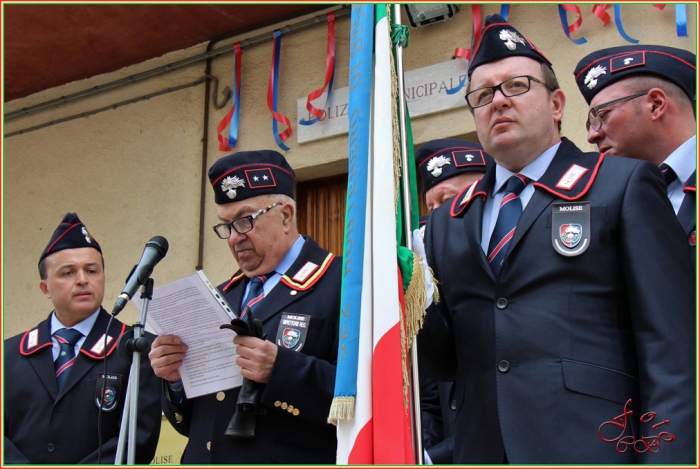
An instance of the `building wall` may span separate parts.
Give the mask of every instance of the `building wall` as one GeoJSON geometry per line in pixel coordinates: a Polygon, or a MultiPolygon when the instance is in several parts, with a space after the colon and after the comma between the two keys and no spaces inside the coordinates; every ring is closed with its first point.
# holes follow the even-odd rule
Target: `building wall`
{"type": "MultiPolygon", "coordinates": [[[[104,305],[111,309],[133,264],[139,260],[145,243],[154,235],[165,236],[171,244],[168,254],[153,273],[156,287],[193,273],[199,257],[204,85],[200,85],[21,135],[4,139],[3,252],[4,256],[3,303],[4,337],[27,330],[49,314],[52,304],[39,293],[36,261],[65,212],[75,210],[104,249],[107,283],[104,305]]],[[[577,46],[562,33],[556,4],[511,5],[509,20],[548,56],[568,98],[562,133],[587,151],[594,148],[586,142],[584,124],[587,108],[573,81],[573,69],[580,58],[598,48],[629,44],[618,34],[613,21],[605,27],[590,11],[591,5],[583,5],[583,25],[573,36],[587,38],[587,44],[577,46]]],[[[322,24],[282,36],[279,111],[288,116],[297,130],[296,100],[323,85],[327,27],[322,24]]],[[[242,102],[238,150],[277,148],[271,133],[271,118],[266,103],[272,41],[243,49],[242,102]]],[[[200,62],[164,75],[5,122],[5,134],[197,80],[203,75],[205,64],[200,62]]],[[[411,31],[411,43],[403,55],[406,71],[450,60],[456,47],[469,48],[472,18],[470,5],[464,5],[451,21],[411,31]]],[[[622,5],[625,31],[643,44],[663,44],[696,51],[696,4],[688,5],[688,38],[676,36],[674,6],[659,11],[650,4],[622,5]]],[[[294,133],[287,142],[292,149],[285,154],[301,181],[346,173],[347,136],[343,135],[298,145],[294,133]]],[[[204,52],[206,43],[111,73],[51,89],[4,104],[6,113],[126,77],[204,52]]],[[[225,243],[212,234],[211,226],[217,223],[211,190],[207,183],[204,214],[203,268],[215,283],[228,278],[236,268],[225,243]]],[[[415,144],[442,137],[474,135],[474,123],[466,107],[413,120],[415,144]]],[[[350,16],[336,20],[337,62],[334,87],[347,87],[350,16]]],[[[228,110],[229,103],[222,109],[210,108],[206,168],[226,153],[219,152],[215,128],[228,110]]],[[[213,59],[211,73],[219,79],[220,88],[233,82],[233,53],[213,59]]],[[[129,306],[119,318],[130,323],[139,318],[136,308],[129,306]]],[[[274,29],[268,29],[216,44],[215,49],[274,29]]],[[[483,16],[499,12],[500,3],[483,6],[483,16]]]]}

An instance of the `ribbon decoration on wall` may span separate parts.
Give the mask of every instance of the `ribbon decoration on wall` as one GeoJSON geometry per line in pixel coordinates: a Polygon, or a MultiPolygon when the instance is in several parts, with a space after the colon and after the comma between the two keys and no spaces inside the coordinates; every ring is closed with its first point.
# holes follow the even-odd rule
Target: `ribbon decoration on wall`
{"type": "MultiPolygon", "coordinates": [[[[677,37],[688,37],[687,28],[687,4],[682,4],[680,3],[675,5],[676,21],[677,37]]],[[[663,11],[667,4],[655,4],[653,5],[657,10],[663,11]]]]}
{"type": "Polygon", "coordinates": [[[587,40],[583,37],[576,39],[572,39],[570,34],[574,32],[580,28],[583,20],[580,8],[578,6],[571,4],[558,4],[558,8],[561,22],[565,35],[575,44],[579,45],[587,43],[587,40]],[[572,25],[568,25],[568,21],[566,15],[566,11],[578,14],[578,18],[572,25]]]}
{"type": "Polygon", "coordinates": [[[328,28],[325,80],[323,87],[310,93],[307,98],[306,107],[310,114],[313,118],[306,120],[300,119],[299,124],[304,125],[311,125],[323,118],[324,111],[330,99],[334,77],[336,52],[335,47],[335,16],[333,11],[327,14],[328,28]],[[328,90],[325,103],[321,110],[313,106],[312,101],[320,97],[327,87],[328,90]]]}
{"type": "Polygon", "coordinates": [[[269,82],[268,86],[267,103],[273,117],[272,124],[272,130],[274,138],[278,146],[285,151],[289,151],[289,148],[282,142],[292,135],[292,130],[290,120],[284,115],[277,112],[278,102],[279,66],[279,62],[281,46],[281,33],[279,29],[273,32],[274,41],[273,44],[273,51],[269,82]],[[278,122],[288,126],[283,132],[278,133],[278,122]]]}
{"type": "MultiPolygon", "coordinates": [[[[468,50],[461,48],[456,48],[453,59],[463,59],[470,60],[473,49],[480,39],[482,31],[481,5],[475,4],[471,4],[472,14],[472,32],[470,49],[468,50]]],[[[464,87],[467,78],[466,74],[460,81],[460,83],[454,88],[445,91],[447,95],[452,95],[460,91],[464,87]]]]}
{"type": "Polygon", "coordinates": [[[229,151],[236,146],[237,142],[238,125],[240,112],[240,97],[241,75],[241,60],[242,52],[239,41],[233,45],[235,53],[235,59],[234,80],[233,85],[234,91],[232,94],[232,107],[226,115],[217,126],[217,135],[219,142],[219,151],[229,151]],[[225,139],[222,134],[227,125],[229,125],[229,132],[228,139],[225,139]]]}
{"type": "Polygon", "coordinates": [[[504,18],[507,22],[508,20],[508,19],[510,8],[510,4],[509,4],[506,3],[501,5],[500,16],[504,18]]]}

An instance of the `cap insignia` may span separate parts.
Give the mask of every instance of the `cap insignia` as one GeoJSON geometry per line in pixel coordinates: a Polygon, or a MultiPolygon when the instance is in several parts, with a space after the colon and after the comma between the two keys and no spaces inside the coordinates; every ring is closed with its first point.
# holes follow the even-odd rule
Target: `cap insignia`
{"type": "Polygon", "coordinates": [[[239,187],[245,187],[245,182],[236,176],[230,177],[230,176],[225,178],[222,182],[222,189],[230,199],[236,199],[237,194],[235,189],[239,187]]]}
{"type": "Polygon", "coordinates": [[[449,159],[441,155],[433,158],[428,162],[427,169],[435,178],[439,177],[442,173],[442,166],[446,165],[451,163],[449,159]]]}
{"type": "Polygon", "coordinates": [[[88,243],[91,243],[92,241],[90,236],[86,228],[83,225],[82,229],[81,227],[82,233],[88,243]]]}
{"type": "Polygon", "coordinates": [[[607,68],[599,65],[590,69],[585,78],[584,83],[589,89],[593,89],[597,84],[597,78],[602,75],[606,73],[607,68]]]}
{"type": "Polygon", "coordinates": [[[520,43],[525,46],[526,46],[524,39],[515,32],[507,29],[500,30],[499,38],[504,41],[506,46],[508,50],[513,51],[516,49],[516,43],[520,43]]]}

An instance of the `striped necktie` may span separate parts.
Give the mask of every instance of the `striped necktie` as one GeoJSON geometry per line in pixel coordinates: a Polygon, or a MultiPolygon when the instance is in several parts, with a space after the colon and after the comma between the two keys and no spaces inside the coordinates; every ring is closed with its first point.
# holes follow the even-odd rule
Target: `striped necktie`
{"type": "Polygon", "coordinates": [[[659,167],[662,173],[667,189],[677,178],[677,176],[673,169],[665,163],[662,163],[659,167]]]}
{"type": "Polygon", "coordinates": [[[246,305],[252,313],[264,297],[263,284],[274,272],[271,273],[251,278],[247,295],[243,303],[244,307],[239,317],[242,319],[246,316],[246,305]]]}
{"type": "Polygon", "coordinates": [[[73,364],[75,360],[75,344],[83,335],[79,330],[63,328],[56,331],[54,335],[59,344],[60,350],[57,358],[55,362],[56,378],[59,391],[68,374],[69,369],[73,364]]]}
{"type": "Polygon", "coordinates": [[[522,204],[519,198],[520,192],[525,188],[529,181],[526,177],[520,174],[516,174],[508,179],[500,206],[495,227],[490,239],[487,259],[496,277],[499,276],[502,264],[508,248],[509,243],[515,232],[517,223],[522,213],[522,204]]]}

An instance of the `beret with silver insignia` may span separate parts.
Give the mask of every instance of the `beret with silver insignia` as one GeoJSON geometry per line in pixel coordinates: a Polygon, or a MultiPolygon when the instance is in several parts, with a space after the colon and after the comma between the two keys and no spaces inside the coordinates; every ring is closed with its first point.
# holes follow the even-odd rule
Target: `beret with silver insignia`
{"type": "Polygon", "coordinates": [[[500,15],[495,14],[487,17],[484,26],[480,40],[473,52],[473,56],[469,65],[468,74],[470,77],[475,68],[484,64],[505,58],[517,56],[523,56],[531,58],[541,63],[545,63],[551,67],[551,63],[535,45],[519,32],[500,15]]]}
{"type": "Polygon", "coordinates": [[[416,163],[421,175],[423,192],[427,192],[431,188],[437,184],[461,173],[476,172],[484,173],[494,162],[493,158],[484,151],[482,146],[476,143],[455,139],[440,139],[427,142],[420,147],[416,153],[416,163]]]}
{"type": "Polygon", "coordinates": [[[48,244],[42,253],[40,257],[39,263],[49,255],[62,250],[89,247],[93,248],[102,253],[101,247],[95,238],[92,237],[85,226],[78,217],[76,213],[67,213],[54,232],[48,244]]]}
{"type": "Polygon", "coordinates": [[[674,83],[682,89],[692,102],[696,95],[696,55],[688,51],[671,47],[650,45],[631,45],[603,49],[593,52],[582,59],[575,68],[574,75],[578,86],[585,100],[590,104],[596,94],[607,86],[628,77],[640,74],[654,75],[674,83]]]}
{"type": "Polygon", "coordinates": [[[209,170],[208,175],[215,193],[215,203],[221,205],[243,200],[260,195],[273,194],[283,194],[293,198],[295,174],[283,155],[273,150],[261,150],[257,151],[242,151],[224,157],[215,162],[209,170]]]}

